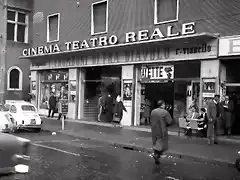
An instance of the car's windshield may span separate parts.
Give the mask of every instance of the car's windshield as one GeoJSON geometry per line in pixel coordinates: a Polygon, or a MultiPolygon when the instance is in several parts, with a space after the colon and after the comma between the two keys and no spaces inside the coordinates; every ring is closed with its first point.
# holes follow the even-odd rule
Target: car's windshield
{"type": "Polygon", "coordinates": [[[35,112],[36,110],[34,106],[28,105],[22,105],[21,108],[23,111],[30,111],[35,112]]]}
{"type": "Polygon", "coordinates": [[[1,104],[0,107],[0,112],[7,111],[10,109],[4,105],[1,104]]]}

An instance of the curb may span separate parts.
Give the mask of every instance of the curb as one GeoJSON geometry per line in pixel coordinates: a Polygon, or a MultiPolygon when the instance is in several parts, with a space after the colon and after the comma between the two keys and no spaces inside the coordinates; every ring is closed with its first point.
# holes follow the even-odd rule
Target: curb
{"type": "MultiPolygon", "coordinates": [[[[153,152],[152,148],[147,148],[139,146],[132,144],[120,142],[110,141],[106,141],[97,139],[97,138],[75,136],[77,135],[68,131],[56,130],[56,132],[71,136],[75,137],[79,139],[85,140],[89,140],[102,143],[115,147],[133,151],[149,153],[153,153],[153,152]]],[[[170,150],[163,154],[175,158],[188,160],[205,163],[210,163],[215,165],[231,167],[235,167],[235,162],[229,162],[223,161],[219,159],[210,159],[206,157],[198,157],[190,155],[182,154],[184,153],[175,152],[170,150]]],[[[46,128],[42,129],[48,131],[54,131],[46,128]]]]}
{"type": "MultiPolygon", "coordinates": [[[[79,123],[85,125],[85,124],[94,126],[98,126],[103,127],[110,128],[114,127],[114,125],[105,123],[100,124],[96,123],[93,123],[85,121],[79,121],[77,122],[73,120],[66,120],[67,123],[79,123]]],[[[240,145],[240,139],[231,139],[219,137],[219,141],[221,144],[225,144],[240,145]]],[[[128,130],[144,132],[148,132],[151,133],[150,129],[146,130],[147,129],[138,128],[134,128],[126,126],[127,127],[123,127],[123,129],[128,130]]],[[[179,136],[178,132],[172,131],[169,130],[168,133],[171,136],[177,136],[180,138],[185,139],[189,139],[189,138],[184,135],[181,131],[180,136],[179,136]]],[[[201,138],[194,136],[193,135],[190,139],[197,140],[199,140],[203,141],[207,143],[207,139],[205,138],[201,138]]],[[[40,117],[49,120],[54,121],[53,119],[49,119],[43,116],[40,117]]],[[[60,127],[57,129],[61,129],[60,127]]]]}

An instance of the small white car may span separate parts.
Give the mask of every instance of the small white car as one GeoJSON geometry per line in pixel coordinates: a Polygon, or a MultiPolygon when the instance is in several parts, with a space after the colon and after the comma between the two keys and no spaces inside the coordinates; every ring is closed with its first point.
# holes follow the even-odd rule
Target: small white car
{"type": "Polygon", "coordinates": [[[33,104],[26,102],[22,101],[18,102],[19,101],[14,102],[14,101],[12,102],[8,102],[5,106],[8,110],[8,111],[11,115],[16,123],[16,128],[17,130],[22,129],[26,129],[24,130],[30,129],[34,130],[38,132],[41,131],[42,121],[38,113],[36,108],[33,104]]]}

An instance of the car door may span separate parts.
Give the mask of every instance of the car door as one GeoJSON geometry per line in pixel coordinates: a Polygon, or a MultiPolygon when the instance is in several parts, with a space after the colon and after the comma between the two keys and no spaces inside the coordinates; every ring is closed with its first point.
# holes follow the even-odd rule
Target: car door
{"type": "Polygon", "coordinates": [[[19,124],[17,116],[17,107],[15,105],[11,105],[9,108],[9,112],[12,116],[17,122],[19,124]]]}
{"type": "Polygon", "coordinates": [[[5,117],[1,115],[3,114],[0,113],[0,132],[2,132],[2,131],[5,127],[5,117]]]}
{"type": "Polygon", "coordinates": [[[1,172],[7,172],[3,170],[10,167],[12,168],[19,164],[22,164],[29,165],[29,160],[30,156],[28,159],[20,159],[15,155],[20,155],[29,156],[30,140],[22,138],[17,137],[9,134],[5,134],[0,132],[0,158],[1,156],[0,165],[0,178],[1,176],[1,172]]]}
{"type": "Polygon", "coordinates": [[[17,140],[14,136],[5,134],[0,132],[0,155],[1,159],[0,164],[0,169],[3,168],[14,167],[16,164],[17,163],[12,160],[14,154],[19,154],[18,152],[20,148],[19,149],[20,145],[19,142],[17,140]]]}

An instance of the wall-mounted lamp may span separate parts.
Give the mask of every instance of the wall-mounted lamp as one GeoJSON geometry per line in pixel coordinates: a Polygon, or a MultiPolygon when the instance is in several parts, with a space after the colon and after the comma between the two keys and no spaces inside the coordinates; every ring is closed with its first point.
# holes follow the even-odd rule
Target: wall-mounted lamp
{"type": "Polygon", "coordinates": [[[75,2],[77,3],[77,7],[81,6],[80,5],[80,2],[79,1],[75,2]]]}

